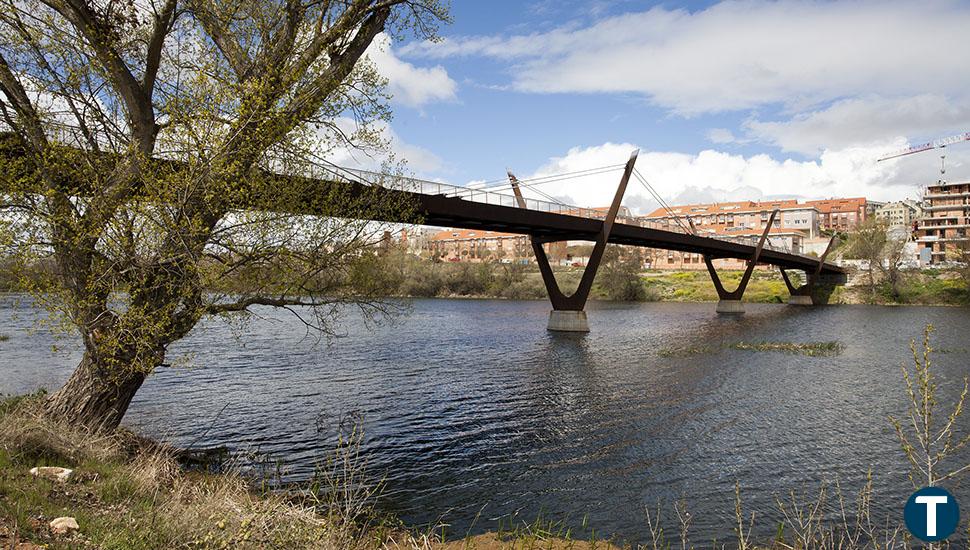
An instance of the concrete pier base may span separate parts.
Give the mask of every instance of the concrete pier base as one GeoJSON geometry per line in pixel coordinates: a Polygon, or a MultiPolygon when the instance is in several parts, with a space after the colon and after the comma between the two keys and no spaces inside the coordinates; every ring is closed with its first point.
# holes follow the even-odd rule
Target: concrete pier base
{"type": "Polygon", "coordinates": [[[553,310],[550,314],[547,328],[549,331],[566,332],[589,332],[589,328],[587,316],[585,311],[553,310]]]}
{"type": "Polygon", "coordinates": [[[739,315],[744,313],[743,303],[739,300],[720,300],[716,307],[716,311],[718,314],[739,315]]]}
{"type": "Polygon", "coordinates": [[[806,306],[810,306],[814,305],[813,302],[812,297],[808,295],[791,295],[788,302],[791,305],[806,306]]]}

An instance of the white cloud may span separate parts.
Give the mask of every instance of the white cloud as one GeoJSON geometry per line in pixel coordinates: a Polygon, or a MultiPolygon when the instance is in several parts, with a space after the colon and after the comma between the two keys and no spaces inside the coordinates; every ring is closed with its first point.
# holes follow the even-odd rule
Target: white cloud
{"type": "Polygon", "coordinates": [[[388,87],[394,101],[409,107],[419,107],[428,103],[439,101],[456,101],[457,84],[440,65],[432,67],[417,67],[398,58],[392,46],[390,37],[381,32],[373,42],[366,53],[377,67],[378,71],[388,80],[388,87]]]}
{"type": "Polygon", "coordinates": [[[970,3],[951,0],[915,2],[872,0],[849,2],[739,0],[723,2],[697,12],[660,8],[603,19],[587,27],[567,27],[530,35],[454,38],[439,44],[417,44],[404,49],[409,54],[437,57],[480,55],[510,61],[514,88],[531,92],[614,92],[643,94],[658,104],[685,115],[709,112],[750,109],[767,104],[784,104],[795,111],[836,99],[878,92],[887,97],[905,97],[933,93],[964,99],[970,86],[970,72],[958,70],[961,46],[970,23],[970,3]]]}
{"type": "Polygon", "coordinates": [[[813,156],[827,148],[839,148],[861,144],[886,147],[886,151],[901,147],[900,136],[917,135],[933,138],[967,131],[966,125],[970,118],[970,104],[957,104],[940,95],[924,94],[912,97],[890,99],[877,96],[870,96],[841,100],[824,109],[799,114],[786,121],[748,121],[744,125],[749,135],[761,141],[774,144],[785,150],[813,156]]]}
{"type": "Polygon", "coordinates": [[[713,128],[706,133],[707,139],[713,143],[718,144],[724,144],[735,143],[739,141],[730,130],[723,128],[713,128]]]}
{"type": "MultiPolygon", "coordinates": [[[[817,161],[778,160],[764,154],[747,157],[714,150],[705,150],[696,155],[673,152],[641,152],[636,165],[638,170],[664,200],[672,204],[785,197],[806,199],[862,196],[875,200],[892,200],[916,196],[919,185],[936,180],[938,159],[929,158],[917,163],[875,162],[882,149],[875,147],[850,147],[823,152],[817,161]]],[[[629,143],[607,143],[597,146],[570,149],[565,155],[551,159],[527,178],[571,172],[622,163],[637,146],[629,143]]],[[[538,186],[546,193],[572,204],[586,206],[604,206],[611,201],[620,177],[620,168],[609,174],[585,177],[538,186]]],[[[631,180],[623,201],[627,206],[646,212],[656,207],[657,203],[648,191],[635,180],[631,180]]],[[[970,152],[955,155],[952,161],[970,165],[970,152]]]]}

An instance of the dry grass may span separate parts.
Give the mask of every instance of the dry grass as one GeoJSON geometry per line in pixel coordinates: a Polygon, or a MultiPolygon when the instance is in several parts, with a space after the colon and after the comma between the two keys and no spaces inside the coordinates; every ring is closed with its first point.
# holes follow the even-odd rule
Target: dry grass
{"type": "Polygon", "coordinates": [[[22,456],[56,461],[75,462],[86,460],[102,461],[118,457],[121,453],[124,435],[119,433],[114,435],[99,435],[93,432],[82,431],[44,418],[40,413],[37,401],[33,396],[10,399],[0,411],[4,415],[0,425],[0,446],[15,459],[22,456]]]}
{"type": "Polygon", "coordinates": [[[6,533],[0,528],[0,546],[19,541],[67,546],[90,544],[104,548],[316,548],[324,549],[427,548],[435,541],[431,536],[411,533],[379,518],[369,507],[376,497],[353,462],[359,450],[351,440],[328,461],[336,468],[319,472],[318,480],[327,490],[294,495],[254,491],[252,480],[233,469],[218,475],[184,471],[177,462],[172,449],[121,432],[108,436],[98,436],[49,421],[38,413],[37,400],[23,399],[0,410],[0,525],[8,526],[6,533]],[[69,483],[59,484],[29,476],[27,470],[36,465],[58,465],[75,469],[75,476],[69,483]],[[45,526],[49,520],[62,515],[77,517],[82,533],[71,538],[53,537],[45,526]]]}

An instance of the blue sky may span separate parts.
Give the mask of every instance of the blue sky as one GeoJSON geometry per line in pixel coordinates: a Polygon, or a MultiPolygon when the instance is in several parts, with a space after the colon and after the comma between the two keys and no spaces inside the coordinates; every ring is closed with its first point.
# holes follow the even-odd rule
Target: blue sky
{"type": "MultiPolygon", "coordinates": [[[[642,149],[638,167],[667,199],[679,202],[774,197],[867,196],[885,201],[915,195],[919,186],[938,178],[939,154],[929,152],[877,165],[875,158],[908,144],[970,130],[970,72],[965,71],[961,45],[970,22],[970,3],[953,1],[905,2],[834,2],[737,0],[732,2],[536,1],[517,2],[456,0],[451,8],[455,23],[441,28],[441,43],[387,43],[371,57],[392,83],[394,118],[388,131],[397,152],[418,176],[460,184],[501,178],[507,166],[524,177],[623,162],[633,147],[642,149]]],[[[615,177],[563,183],[547,191],[576,204],[607,202],[615,177]]],[[[970,145],[948,148],[948,180],[970,180],[970,145]]],[[[646,209],[651,201],[631,190],[628,203],[646,209]]]]}

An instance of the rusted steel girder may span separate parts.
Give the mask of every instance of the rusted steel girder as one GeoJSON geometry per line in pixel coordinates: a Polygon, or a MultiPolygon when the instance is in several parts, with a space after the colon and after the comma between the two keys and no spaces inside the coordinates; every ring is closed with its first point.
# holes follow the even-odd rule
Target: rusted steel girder
{"type": "MultiPolygon", "coordinates": [[[[632,154],[625,166],[620,182],[606,217],[596,238],[594,247],[579,284],[575,292],[568,296],[561,291],[543,246],[544,241],[531,235],[530,239],[537,262],[554,310],[565,311],[583,311],[608,242],[610,235],[637,158],[639,150],[635,150],[632,154]]],[[[527,207],[516,177],[509,172],[510,181],[520,208],[527,207]]]]}
{"type": "Polygon", "coordinates": [[[757,264],[771,228],[778,212],[778,209],[772,211],[764,231],[759,241],[751,258],[748,260],[746,269],[738,286],[734,291],[728,292],[724,287],[709,255],[702,256],[706,265],[720,300],[731,300],[740,301],[752,274],[754,269],[757,264]]]}

